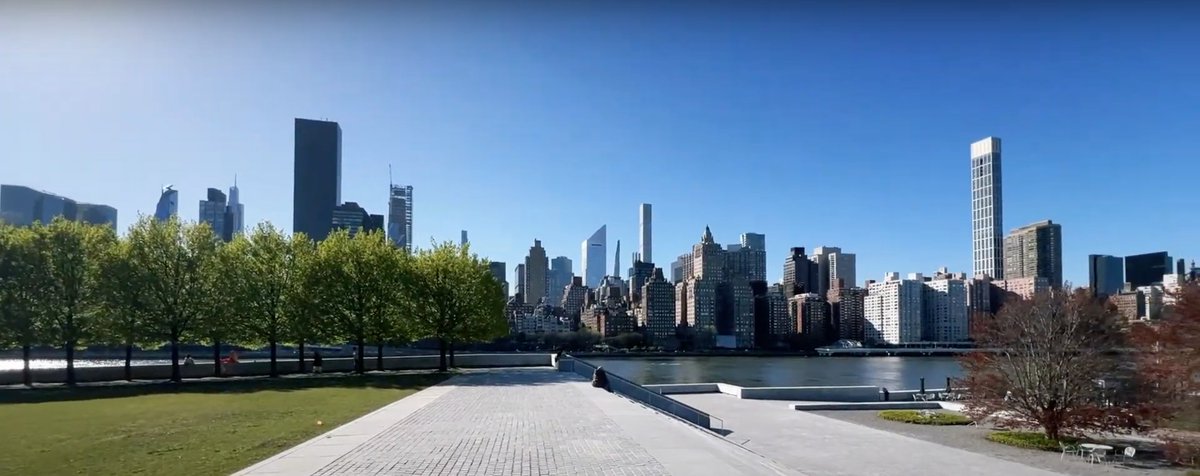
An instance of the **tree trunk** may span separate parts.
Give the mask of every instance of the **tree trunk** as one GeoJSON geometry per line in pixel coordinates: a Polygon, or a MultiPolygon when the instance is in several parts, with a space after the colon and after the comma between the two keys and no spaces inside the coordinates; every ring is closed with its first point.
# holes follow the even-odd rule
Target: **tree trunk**
{"type": "Polygon", "coordinates": [[[64,343],[66,354],[66,384],[69,386],[76,386],[76,376],[74,364],[75,352],[75,343],[73,339],[64,343]]]}
{"type": "Polygon", "coordinates": [[[377,359],[376,357],[377,369],[379,371],[384,371],[383,354],[383,344],[377,344],[377,359]]]}
{"type": "Polygon", "coordinates": [[[356,339],[356,343],[355,370],[356,373],[361,374],[365,373],[364,354],[364,339],[360,337],[356,339]]]}
{"type": "Polygon", "coordinates": [[[133,347],[132,342],[127,342],[125,349],[124,376],[127,381],[132,381],[132,367],[131,363],[132,359],[133,347]]]}
{"type": "Polygon", "coordinates": [[[23,381],[26,386],[32,386],[33,380],[30,366],[31,346],[28,342],[22,345],[23,367],[23,381]]]}
{"type": "Polygon", "coordinates": [[[449,368],[456,368],[454,359],[455,357],[455,345],[454,341],[450,341],[449,346],[449,368]]]}
{"type": "Polygon", "coordinates": [[[177,336],[172,336],[170,341],[172,366],[171,376],[171,380],[175,382],[181,382],[181,374],[179,364],[179,344],[177,336]]]}
{"type": "Polygon", "coordinates": [[[439,362],[439,372],[447,372],[447,347],[445,339],[439,339],[439,353],[440,357],[439,362]]]}
{"type": "Polygon", "coordinates": [[[304,343],[302,339],[298,344],[298,372],[301,374],[305,373],[305,364],[304,343]]]}
{"type": "Polygon", "coordinates": [[[273,339],[269,342],[270,350],[270,371],[269,373],[270,377],[277,377],[279,376],[277,368],[277,342],[273,339]]]}
{"type": "Polygon", "coordinates": [[[215,377],[222,377],[222,365],[220,351],[220,341],[214,341],[213,350],[214,372],[215,377]]]}

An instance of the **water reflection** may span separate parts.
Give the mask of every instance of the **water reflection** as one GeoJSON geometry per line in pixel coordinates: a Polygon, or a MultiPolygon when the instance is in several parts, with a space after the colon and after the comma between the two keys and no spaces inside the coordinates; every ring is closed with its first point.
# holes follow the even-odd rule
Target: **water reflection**
{"type": "Polygon", "coordinates": [[[610,359],[591,358],[587,360],[623,377],[645,384],[720,382],[744,386],[876,385],[894,389],[918,388],[923,376],[930,388],[943,387],[946,377],[961,377],[961,367],[953,357],[654,357],[610,359]]]}

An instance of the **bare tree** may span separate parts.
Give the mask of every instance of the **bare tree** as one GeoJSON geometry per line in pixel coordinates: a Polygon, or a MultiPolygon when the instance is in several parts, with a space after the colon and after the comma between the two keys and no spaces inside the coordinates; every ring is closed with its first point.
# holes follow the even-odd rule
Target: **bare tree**
{"type": "Polygon", "coordinates": [[[1065,433],[1092,430],[1111,431],[1134,426],[1132,414],[1104,390],[1120,373],[1120,360],[1116,353],[1123,339],[1115,313],[1090,298],[1085,291],[1053,290],[1028,299],[1008,303],[995,317],[982,317],[973,323],[973,336],[981,351],[964,356],[965,384],[969,389],[966,412],[976,418],[994,417],[1013,426],[1040,426],[1051,439],[1058,439],[1065,433]]]}

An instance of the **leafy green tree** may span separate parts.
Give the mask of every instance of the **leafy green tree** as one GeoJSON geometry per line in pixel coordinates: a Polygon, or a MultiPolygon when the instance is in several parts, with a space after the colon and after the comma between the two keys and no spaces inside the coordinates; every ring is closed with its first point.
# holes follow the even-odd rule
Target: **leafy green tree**
{"type": "Polygon", "coordinates": [[[245,244],[244,249],[239,250],[243,257],[238,270],[231,270],[240,277],[234,281],[238,289],[233,293],[241,301],[247,317],[244,321],[247,337],[257,344],[266,344],[270,350],[270,376],[278,376],[277,361],[277,348],[289,332],[287,309],[289,297],[303,277],[303,270],[300,262],[306,258],[307,244],[301,242],[301,246],[293,246],[290,238],[268,223],[261,223],[242,240],[234,240],[245,244]]]}
{"type": "Polygon", "coordinates": [[[469,253],[468,247],[447,242],[435,244],[429,249],[421,250],[415,259],[414,291],[410,294],[416,324],[420,337],[436,339],[439,344],[439,370],[447,371],[447,353],[449,345],[454,342],[486,341],[507,334],[508,328],[504,315],[505,298],[501,287],[491,275],[486,262],[469,253]]]}
{"type": "Polygon", "coordinates": [[[290,258],[289,266],[293,268],[294,275],[286,292],[284,339],[288,342],[294,342],[298,348],[298,372],[305,373],[305,344],[323,338],[328,335],[327,327],[318,294],[311,292],[321,281],[321,273],[325,270],[316,264],[316,244],[303,233],[296,233],[291,235],[288,242],[290,258]]]}
{"type": "Polygon", "coordinates": [[[29,229],[0,224],[0,344],[7,346],[18,346],[22,349],[23,367],[23,382],[27,385],[32,385],[32,375],[30,367],[31,347],[38,342],[38,332],[36,314],[36,297],[44,287],[39,280],[44,274],[37,271],[43,266],[35,244],[36,235],[29,229]]]}
{"type": "Polygon", "coordinates": [[[102,276],[96,283],[101,299],[101,307],[95,336],[99,342],[124,346],[124,375],[126,380],[132,380],[132,358],[134,346],[147,343],[146,323],[149,306],[144,279],[146,275],[136,268],[132,256],[132,246],[128,240],[118,240],[101,257],[99,268],[102,276]]]}
{"type": "Polygon", "coordinates": [[[127,238],[132,248],[132,264],[144,275],[148,301],[147,328],[151,334],[167,341],[171,349],[172,381],[182,380],[179,369],[179,345],[181,338],[193,329],[199,316],[205,309],[208,289],[203,273],[208,260],[214,259],[217,249],[217,240],[211,229],[205,225],[182,224],[174,217],[165,221],[157,221],[150,217],[142,217],[129,231],[127,238]]]}
{"type": "MultiPolygon", "coordinates": [[[[221,359],[221,346],[244,342],[247,337],[246,318],[247,314],[243,297],[238,291],[242,288],[240,281],[248,277],[239,272],[246,267],[248,243],[240,235],[231,242],[223,244],[219,241],[211,258],[202,261],[196,281],[201,298],[196,303],[199,307],[195,323],[189,334],[197,340],[206,343],[212,347],[213,375],[219,377],[224,374],[221,359]]],[[[192,225],[197,228],[210,228],[206,223],[192,225]]]]}
{"type": "Polygon", "coordinates": [[[364,346],[370,339],[380,344],[388,337],[397,337],[399,326],[392,321],[398,316],[399,296],[404,283],[404,265],[400,257],[402,252],[394,248],[380,232],[361,232],[352,237],[344,229],[332,233],[318,245],[317,254],[314,265],[322,269],[311,290],[323,313],[328,316],[333,336],[354,343],[356,347],[355,372],[364,373],[364,346]]]}
{"type": "Polygon", "coordinates": [[[92,334],[101,306],[101,294],[97,282],[103,279],[100,265],[104,256],[117,240],[115,234],[108,226],[93,226],[57,217],[48,225],[33,226],[35,248],[43,265],[38,268],[46,285],[37,296],[38,317],[44,320],[41,327],[45,330],[47,340],[64,346],[66,361],[66,383],[73,386],[76,382],[74,362],[75,350],[92,334]]]}

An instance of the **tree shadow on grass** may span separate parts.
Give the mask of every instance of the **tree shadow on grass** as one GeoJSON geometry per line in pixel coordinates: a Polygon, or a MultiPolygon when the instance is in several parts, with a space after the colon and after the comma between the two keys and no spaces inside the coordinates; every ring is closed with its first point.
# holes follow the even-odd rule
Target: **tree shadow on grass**
{"type": "Polygon", "coordinates": [[[308,375],[274,378],[261,377],[247,378],[213,378],[186,380],[182,383],[166,382],[116,382],[109,384],[71,387],[61,386],[37,388],[19,388],[0,390],[0,404],[57,402],[129,397],[160,394],[249,394],[266,391],[293,391],[320,388],[361,388],[418,390],[437,384],[454,375],[454,373],[425,372],[421,373],[368,373],[363,375],[347,374],[308,375]]]}

